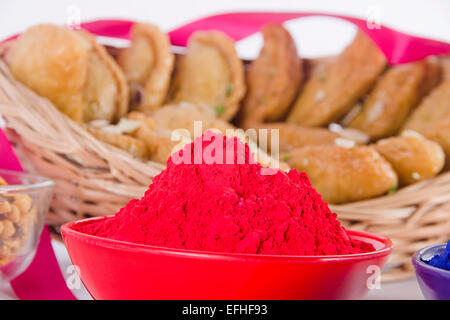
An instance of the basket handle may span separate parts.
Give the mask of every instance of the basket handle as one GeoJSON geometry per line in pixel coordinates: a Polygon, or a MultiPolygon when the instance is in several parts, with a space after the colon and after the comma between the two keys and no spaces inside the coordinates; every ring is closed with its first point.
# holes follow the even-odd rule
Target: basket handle
{"type": "MultiPolygon", "coordinates": [[[[258,32],[265,23],[281,23],[295,19],[314,16],[332,17],[347,21],[353,24],[368,35],[377,45],[385,55],[389,63],[394,65],[419,60],[431,55],[436,55],[450,53],[450,44],[435,40],[410,35],[381,25],[375,29],[366,20],[340,15],[317,13],[293,12],[234,12],[215,15],[199,19],[179,27],[169,32],[172,45],[185,46],[190,35],[196,31],[214,29],[225,33],[236,41],[240,40],[258,32]]],[[[81,24],[82,28],[94,34],[125,39],[129,39],[130,30],[134,22],[129,20],[99,20],[81,24]]]]}

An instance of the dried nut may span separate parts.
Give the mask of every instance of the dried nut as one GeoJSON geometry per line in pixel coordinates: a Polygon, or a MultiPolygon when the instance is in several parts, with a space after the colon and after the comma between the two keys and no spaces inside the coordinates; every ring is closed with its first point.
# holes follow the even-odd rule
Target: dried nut
{"type": "Polygon", "coordinates": [[[8,262],[8,259],[11,255],[11,250],[8,245],[7,247],[5,244],[1,244],[0,242],[0,265],[4,264],[3,263],[2,259],[3,261],[3,259],[7,260],[4,262],[8,262]]]}
{"type": "Polygon", "coordinates": [[[16,223],[19,222],[21,214],[17,206],[13,205],[12,207],[11,205],[11,210],[8,214],[8,217],[11,221],[16,223]]]}
{"type": "Polygon", "coordinates": [[[25,239],[23,239],[24,233],[24,232],[23,228],[17,225],[14,227],[16,227],[16,231],[14,235],[13,234],[13,238],[18,240],[21,241],[25,239]]]}
{"type": "Polygon", "coordinates": [[[9,202],[2,199],[0,201],[0,214],[7,213],[11,211],[11,206],[9,202]]]}
{"type": "Polygon", "coordinates": [[[10,203],[13,203],[15,199],[16,194],[15,196],[15,194],[11,194],[5,193],[7,194],[3,194],[1,195],[4,199],[5,200],[10,203]]]}
{"type": "Polygon", "coordinates": [[[15,228],[13,222],[9,220],[5,220],[4,222],[3,220],[4,229],[2,232],[1,236],[3,239],[7,239],[13,235],[14,235],[15,231],[15,228]]]}
{"type": "Polygon", "coordinates": [[[26,214],[30,209],[32,204],[32,200],[30,196],[26,194],[16,194],[15,196],[14,205],[17,206],[22,215],[26,214]]]}
{"type": "Polygon", "coordinates": [[[13,252],[19,249],[20,248],[22,243],[20,239],[14,239],[16,240],[11,240],[6,242],[7,245],[13,252]]]}
{"type": "MultiPolygon", "coordinates": [[[[20,253],[20,251],[24,246],[32,230],[33,224],[37,217],[37,211],[36,207],[32,207],[32,198],[26,194],[0,194],[0,266],[5,265],[13,260],[16,255],[20,253]]],[[[6,183],[0,176],[0,185],[6,183]]]]}

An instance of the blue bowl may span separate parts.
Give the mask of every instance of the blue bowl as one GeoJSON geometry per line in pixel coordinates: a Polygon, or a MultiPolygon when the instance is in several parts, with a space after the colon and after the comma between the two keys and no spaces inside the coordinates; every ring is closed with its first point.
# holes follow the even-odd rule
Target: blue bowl
{"type": "Polygon", "coordinates": [[[438,268],[430,265],[424,261],[429,261],[434,255],[441,254],[445,251],[446,244],[439,244],[423,248],[414,254],[412,261],[415,270],[417,279],[422,292],[425,298],[431,300],[450,300],[450,271],[438,268]]]}

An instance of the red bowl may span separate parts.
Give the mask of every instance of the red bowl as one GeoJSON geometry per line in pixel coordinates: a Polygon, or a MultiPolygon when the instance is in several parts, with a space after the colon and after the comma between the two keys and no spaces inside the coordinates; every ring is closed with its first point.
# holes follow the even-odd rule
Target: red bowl
{"type": "Polygon", "coordinates": [[[86,234],[73,230],[73,225],[89,223],[100,218],[92,218],[69,223],[62,226],[61,231],[67,249],[73,264],[78,267],[82,281],[94,299],[362,299],[368,291],[368,284],[373,276],[374,270],[380,270],[392,250],[392,242],[387,238],[365,232],[347,231],[351,238],[371,243],[377,250],[369,253],[334,256],[282,256],[218,253],[164,248],[118,241],[86,234]]]}

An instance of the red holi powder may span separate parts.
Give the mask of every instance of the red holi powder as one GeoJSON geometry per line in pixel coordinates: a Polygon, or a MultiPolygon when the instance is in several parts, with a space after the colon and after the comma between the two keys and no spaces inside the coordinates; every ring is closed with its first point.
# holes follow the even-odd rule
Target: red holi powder
{"type": "Polygon", "coordinates": [[[261,174],[261,165],[254,162],[253,156],[248,147],[236,138],[229,138],[209,131],[172,156],[167,163],[167,168],[156,177],[142,198],[132,200],[114,216],[76,226],[79,231],[86,233],[118,240],[163,247],[218,252],[281,255],[321,255],[350,254],[373,251],[373,245],[350,239],[336,217],[312,186],[306,174],[291,169],[288,173],[276,169],[271,175],[261,174]],[[226,158],[236,160],[230,165],[226,158]]]}

